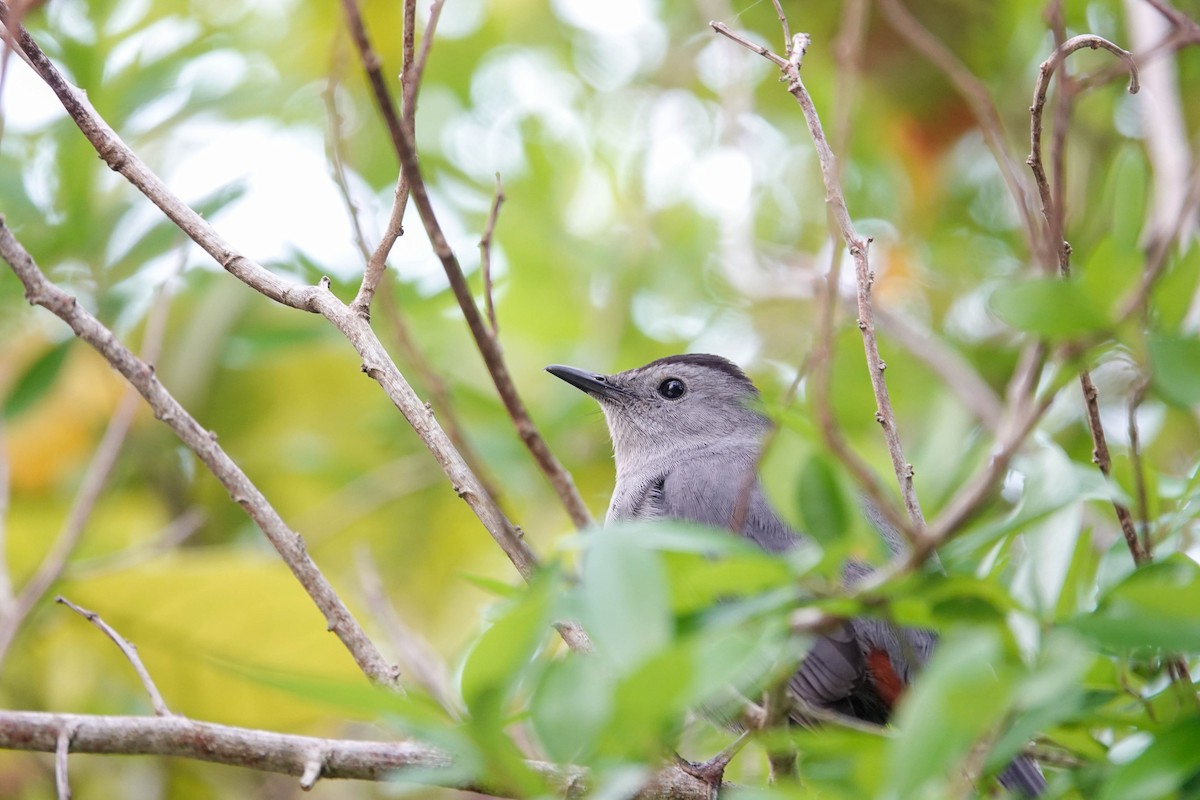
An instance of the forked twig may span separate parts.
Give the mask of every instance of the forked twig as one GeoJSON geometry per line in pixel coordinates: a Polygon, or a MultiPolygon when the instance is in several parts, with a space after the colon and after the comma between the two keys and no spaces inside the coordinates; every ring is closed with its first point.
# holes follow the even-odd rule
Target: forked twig
{"type": "Polygon", "coordinates": [[[494,305],[493,286],[493,278],[491,268],[491,257],[492,241],[501,205],[505,199],[499,174],[497,173],[493,198],[486,224],[479,243],[481,254],[481,269],[484,288],[484,294],[485,312],[489,323],[492,337],[496,337],[499,333],[497,318],[494,305]]]}
{"type": "Polygon", "coordinates": [[[909,519],[908,524],[897,526],[912,543],[923,536],[925,521],[913,484],[914,467],[905,460],[884,375],[886,366],[879,354],[870,297],[875,275],[870,268],[868,254],[870,239],[860,237],[854,229],[837,172],[835,157],[829,145],[811,97],[803,83],[800,73],[800,64],[810,41],[808,34],[798,33],[792,37],[787,59],[783,58],[731,31],[721,22],[709,22],[713,29],[768,59],[779,66],[788,83],[787,88],[799,103],[815,145],[826,193],[826,201],[854,263],[858,289],[857,294],[858,324],[863,340],[869,374],[877,406],[876,419],[882,427],[895,474],[909,519]]]}
{"type": "Polygon", "coordinates": [[[171,712],[141,659],[135,646],[118,633],[95,612],[82,608],[60,595],[56,597],[56,602],[66,606],[96,626],[115,643],[132,665],[149,697],[156,716],[171,716],[171,712]]]}

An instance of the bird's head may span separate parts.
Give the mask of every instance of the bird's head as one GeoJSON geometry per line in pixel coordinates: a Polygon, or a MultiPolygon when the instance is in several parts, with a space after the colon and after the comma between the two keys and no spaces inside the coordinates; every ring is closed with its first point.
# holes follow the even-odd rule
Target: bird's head
{"type": "Polygon", "coordinates": [[[665,357],[640,367],[611,375],[606,375],[561,365],[547,366],[547,371],[590,395],[599,402],[607,421],[618,465],[648,461],[715,445],[740,442],[756,447],[769,424],[757,409],[758,392],[747,376],[733,363],[719,356],[703,354],[686,354],[665,357]]]}

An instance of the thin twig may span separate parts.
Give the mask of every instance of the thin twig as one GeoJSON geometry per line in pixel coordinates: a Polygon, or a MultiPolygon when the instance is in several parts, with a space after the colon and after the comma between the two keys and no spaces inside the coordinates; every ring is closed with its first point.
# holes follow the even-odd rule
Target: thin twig
{"type": "Polygon", "coordinates": [[[442,265],[452,290],[499,395],[521,439],[534,457],[535,461],[555,491],[575,525],[581,529],[594,526],[594,522],[570,475],[550,450],[532,420],[519,394],[505,361],[499,340],[490,333],[471,292],[460,264],[448,242],[437,218],[419,164],[413,140],[405,131],[399,141],[402,168],[410,186],[412,199],[419,213],[432,247],[442,265]]]}
{"type": "MultiPolygon", "coordinates": [[[[35,572],[21,588],[10,610],[0,621],[0,664],[2,664],[24,620],[60,577],[83,535],[87,524],[115,466],[140,403],[137,392],[131,387],[126,387],[87,468],[62,529],[35,572]]],[[[159,288],[146,323],[140,358],[152,369],[158,358],[165,335],[170,296],[169,280],[159,288]]]]}
{"type": "Polygon", "coordinates": [[[1042,117],[1051,78],[1065,58],[1083,48],[1098,49],[1102,48],[1114,54],[1124,62],[1130,75],[1129,93],[1136,93],[1139,89],[1137,66],[1129,52],[1099,36],[1087,34],[1074,37],[1059,45],[1040,66],[1035,86],[1033,103],[1030,108],[1031,118],[1030,140],[1032,148],[1026,162],[1032,169],[1042,205],[1042,212],[1050,228],[1051,242],[1057,254],[1060,273],[1069,273],[1069,261],[1070,247],[1063,239],[1061,227],[1062,215],[1056,207],[1043,163],[1041,153],[1042,117]]]}
{"type": "Polygon", "coordinates": [[[1139,383],[1129,400],[1127,410],[1127,418],[1129,445],[1141,531],[1141,546],[1148,559],[1153,559],[1153,541],[1150,518],[1150,514],[1141,448],[1137,412],[1144,399],[1149,383],[1144,378],[1139,383]]]}
{"type": "Polygon", "coordinates": [[[494,231],[501,205],[505,199],[499,173],[497,173],[493,198],[486,224],[479,245],[481,253],[481,269],[484,288],[484,295],[485,311],[493,337],[498,336],[499,332],[493,297],[493,284],[491,268],[491,249],[494,231]]]}
{"type": "MultiPolygon", "coordinates": [[[[367,258],[362,281],[351,306],[360,314],[369,319],[371,304],[385,271],[387,260],[396,241],[403,233],[403,218],[409,195],[408,185],[400,169],[387,227],[377,247],[367,258]]],[[[419,75],[412,75],[414,55],[416,0],[405,0],[401,79],[401,122],[410,132],[415,130],[415,99],[419,90],[419,75]]],[[[373,88],[377,79],[370,76],[372,64],[379,70],[378,59],[372,60],[373,54],[355,0],[343,0],[343,6],[347,13],[348,27],[361,31],[361,38],[351,32],[373,88]]],[[[396,115],[385,83],[381,88],[386,102],[381,103],[379,90],[373,93],[384,119],[396,115]]],[[[430,24],[427,28],[422,55],[427,55],[429,45],[433,39],[436,17],[431,16],[430,24]]]]}
{"type": "Polygon", "coordinates": [[[26,300],[49,310],[69,325],[76,335],[93,347],[138,390],[155,412],[197,456],[257,524],[325,616],[329,628],[338,635],[365,674],[373,680],[389,686],[395,683],[395,667],[386,663],[306,552],[302,539],[290,529],[258,489],[217,443],[215,435],[203,428],[162,385],[151,366],[139,359],[73,297],[48,280],[0,217],[0,254],[24,285],[26,300]]]}
{"type": "Polygon", "coordinates": [[[782,69],[786,67],[788,63],[786,59],[779,56],[767,48],[754,42],[738,33],[731,30],[722,22],[710,21],[709,25],[716,31],[744,47],[769,60],[782,69]]]}
{"type": "MultiPolygon", "coordinates": [[[[441,0],[433,3],[424,34],[420,54],[415,55],[415,18],[416,0],[404,0],[404,29],[402,49],[401,90],[401,119],[405,129],[415,136],[415,110],[425,66],[430,52],[442,6],[441,0]]],[[[398,176],[388,223],[379,243],[368,259],[362,282],[351,307],[369,319],[371,304],[385,269],[387,260],[398,238],[403,235],[403,219],[410,193],[407,179],[402,168],[398,176]]]]}
{"type": "Polygon", "coordinates": [[[351,192],[347,176],[343,152],[344,140],[342,129],[342,116],[337,104],[337,89],[336,64],[331,66],[330,73],[322,93],[322,97],[325,103],[328,126],[326,138],[326,158],[329,163],[331,175],[343,203],[347,209],[355,246],[357,247],[365,263],[369,262],[371,255],[362,226],[360,210],[351,192]]]}
{"type": "MultiPolygon", "coordinates": [[[[836,312],[840,289],[842,251],[838,244],[842,236],[832,220],[829,227],[830,245],[830,265],[816,294],[821,298],[817,334],[808,367],[812,378],[814,406],[819,428],[825,445],[850,473],[863,493],[897,529],[904,530],[908,527],[906,519],[896,509],[875,471],[853,449],[845,439],[832,408],[831,394],[836,312]]],[[[857,72],[865,31],[865,4],[854,2],[844,6],[842,25],[833,49],[838,62],[838,97],[842,99],[835,122],[834,135],[840,148],[848,147],[850,132],[850,115],[853,99],[853,79],[857,72]]],[[[834,168],[840,181],[840,162],[835,162],[834,168]]]]}
{"type": "MultiPolygon", "coordinates": [[[[1093,460],[1105,478],[1111,480],[1112,462],[1100,414],[1098,393],[1089,371],[1085,369],[1080,372],[1080,383],[1084,402],[1086,419],[1093,441],[1093,460]]],[[[1141,545],[1129,508],[1119,500],[1113,499],[1112,504],[1128,548],[1136,565],[1140,566],[1150,561],[1150,556],[1141,545]]]]}
{"type": "Polygon", "coordinates": [[[70,800],[72,796],[69,784],[68,765],[68,759],[72,738],[78,725],[67,723],[58,730],[55,743],[55,778],[56,792],[58,800],[70,800]]]}
{"type": "Polygon", "coordinates": [[[884,375],[885,364],[879,355],[870,298],[874,275],[869,266],[868,251],[870,240],[859,237],[853,226],[837,172],[835,157],[826,138],[816,109],[800,75],[800,64],[809,42],[808,34],[798,33],[794,37],[787,61],[732,33],[722,23],[712,22],[711,26],[717,31],[754,50],[778,65],[788,81],[788,90],[799,103],[815,145],[825,187],[827,203],[855,265],[857,284],[858,325],[862,335],[869,374],[877,406],[876,418],[883,429],[894,471],[911,524],[898,527],[911,542],[920,538],[925,527],[925,521],[913,484],[914,467],[905,460],[884,375]]]}
{"type": "MultiPolygon", "coordinates": [[[[326,279],[313,286],[304,286],[274,274],[231,247],[205,219],[184,203],[133,153],[89,104],[85,94],[66,80],[22,27],[18,41],[38,73],[59,98],[65,109],[108,165],[124,176],[229,273],[260,293],[282,305],[322,315],[343,334],[361,358],[364,372],[378,383],[434,457],[459,496],[465,501],[523,577],[530,577],[538,562],[517,528],[506,517],[387,354],[366,319],[334,296],[326,279]]],[[[285,547],[287,564],[306,573],[316,569],[274,509],[199,425],[179,407],[180,415],[171,410],[170,404],[178,405],[146,369],[122,355],[111,334],[86,312],[77,312],[73,298],[54,287],[38,271],[36,281],[53,289],[52,300],[103,346],[103,354],[136,385],[150,393],[156,412],[187,442],[219,479],[229,480],[227,488],[277,547],[285,547]],[[293,556],[304,557],[293,564],[293,556]]],[[[347,644],[356,657],[369,657],[359,664],[368,675],[387,682],[390,667],[369,654],[375,650],[347,644]]],[[[323,611],[336,611],[330,627],[341,635],[365,639],[349,615],[325,606],[318,602],[323,611]]],[[[10,15],[6,1],[0,0],[0,22],[7,23],[10,15]]],[[[575,642],[587,641],[581,629],[570,629],[575,642]]],[[[27,252],[18,249],[19,264],[33,263],[27,252]]],[[[11,239],[11,233],[5,227],[0,238],[11,239]]]]}
{"type": "MultiPolygon", "coordinates": [[[[7,526],[10,502],[11,478],[4,420],[0,416],[0,620],[8,617],[13,609],[15,599],[7,556],[7,526]]],[[[4,660],[0,654],[0,664],[4,660]]]]}
{"type": "Polygon", "coordinates": [[[1182,12],[1175,8],[1165,0],[1144,0],[1167,19],[1171,24],[1189,37],[1193,43],[1200,42],[1200,25],[1195,21],[1182,12]]]}
{"type": "Polygon", "coordinates": [[[394,654],[414,681],[421,687],[454,719],[461,718],[462,710],[451,689],[450,671],[446,663],[426,640],[410,629],[399,616],[393,603],[387,597],[379,571],[367,547],[363,546],[355,549],[355,562],[362,594],[373,617],[391,642],[394,654]]]}
{"type": "Polygon", "coordinates": [[[879,7],[888,24],[908,42],[913,48],[941,70],[971,108],[986,145],[992,153],[1022,221],[1030,245],[1039,261],[1047,261],[1043,240],[1039,234],[1034,211],[1030,206],[1026,185],[1015,163],[1009,154],[1004,127],[989,90],[944,43],[938,39],[898,0],[881,0],[879,7]]]}
{"type": "MultiPolygon", "coordinates": [[[[1130,75],[1129,92],[1135,94],[1139,90],[1137,66],[1130,53],[1098,36],[1077,36],[1058,45],[1050,57],[1040,66],[1031,113],[1031,150],[1028,162],[1033,172],[1042,202],[1042,209],[1052,240],[1057,248],[1060,277],[1067,278],[1070,274],[1071,247],[1065,240],[1063,231],[1064,217],[1061,196],[1061,186],[1049,187],[1041,157],[1042,113],[1050,80],[1056,70],[1070,54],[1085,47],[1093,49],[1103,48],[1117,55],[1128,67],[1130,75]]],[[[1093,442],[1093,460],[1107,480],[1111,478],[1112,463],[1100,415],[1097,391],[1089,371],[1084,368],[1079,376],[1088,426],[1093,442]]],[[[1127,506],[1114,498],[1113,507],[1128,548],[1135,563],[1140,566],[1150,559],[1138,538],[1132,516],[1127,506]]],[[[1061,171],[1062,149],[1069,112],[1065,107],[1071,102],[1070,86],[1060,89],[1056,113],[1056,136],[1052,158],[1056,172],[1061,171]]],[[[1061,176],[1056,174],[1056,180],[1061,184],[1061,176]]]]}
{"type": "MultiPolygon", "coordinates": [[[[724,23],[710,22],[713,30],[762,56],[777,66],[787,79],[787,89],[798,102],[815,145],[826,192],[826,202],[853,260],[858,286],[858,327],[863,336],[863,345],[876,403],[876,420],[882,428],[909,522],[895,525],[909,541],[919,540],[925,527],[925,519],[913,487],[913,468],[905,460],[883,372],[887,367],[880,356],[870,302],[871,285],[875,280],[868,258],[869,239],[862,239],[854,229],[839,178],[835,158],[822,129],[821,120],[800,75],[800,65],[809,42],[809,34],[795,34],[786,60],[727,28],[724,23]]],[[[855,474],[873,500],[885,497],[869,468],[855,474]]],[[[890,505],[884,500],[880,508],[885,514],[890,505]]],[[[848,460],[848,449],[838,454],[848,460]]]]}
{"type": "MultiPolygon", "coordinates": [[[[415,116],[417,101],[435,32],[444,4],[444,0],[435,0],[431,4],[420,51],[411,64],[411,69],[406,69],[404,74],[408,77],[403,84],[403,109],[405,121],[411,136],[413,128],[412,123],[415,116]]],[[[405,9],[405,17],[406,25],[415,24],[415,0],[406,0],[405,9]]],[[[406,58],[409,54],[410,49],[407,42],[405,44],[406,58]]]]}
{"type": "MultiPolygon", "coordinates": [[[[1077,88],[1077,82],[1070,73],[1070,64],[1064,59],[1059,72],[1058,87],[1054,98],[1052,139],[1050,149],[1052,207],[1053,219],[1048,219],[1048,246],[1059,253],[1059,274],[1069,273],[1070,246],[1065,238],[1066,222],[1065,218],[1066,144],[1077,88]]],[[[1062,0],[1051,0],[1046,9],[1046,16],[1052,31],[1056,48],[1061,47],[1066,41],[1066,27],[1062,9],[1062,0]]]]}
{"type": "Polygon", "coordinates": [[[66,606],[89,621],[103,632],[115,643],[132,665],[149,697],[156,716],[168,716],[172,715],[162,696],[141,659],[135,646],[123,637],[95,612],[82,608],[60,595],[56,597],[56,602],[66,606]]]}
{"type": "MultiPolygon", "coordinates": [[[[1040,67],[1031,112],[1031,150],[1028,162],[1033,172],[1042,202],[1042,209],[1050,235],[1057,248],[1060,277],[1067,278],[1070,274],[1071,247],[1065,240],[1063,230],[1064,218],[1060,186],[1049,187],[1040,152],[1042,114],[1050,79],[1068,55],[1082,48],[1105,49],[1117,55],[1128,67],[1130,74],[1129,92],[1136,93],[1139,89],[1137,68],[1131,54],[1099,36],[1077,36],[1058,45],[1052,54],[1040,67]]],[[[1111,477],[1112,463],[1100,415],[1097,391],[1088,370],[1083,369],[1079,376],[1088,426],[1093,442],[1093,460],[1107,480],[1111,477]]],[[[1149,557],[1139,541],[1131,513],[1124,504],[1114,499],[1113,507],[1133,560],[1138,566],[1148,562],[1149,557]]],[[[1056,136],[1052,158],[1055,171],[1061,171],[1062,149],[1069,112],[1064,106],[1071,101],[1071,89],[1061,87],[1056,112],[1056,136]]],[[[1055,180],[1061,182],[1060,174],[1055,180]]]]}
{"type": "MultiPolygon", "coordinates": [[[[522,441],[557,494],[575,525],[581,529],[593,526],[594,522],[569,473],[552,453],[535,426],[508,370],[498,338],[490,332],[471,293],[462,269],[440,226],[419,167],[412,131],[398,125],[392,139],[411,197],[418,210],[433,250],[440,260],[454,294],[499,395],[522,441]]],[[[411,109],[415,103],[415,86],[419,84],[427,59],[431,38],[427,29],[422,51],[414,63],[405,87],[414,92],[411,100],[406,98],[406,108],[411,109]]],[[[352,23],[362,27],[355,0],[342,0],[352,23]]],[[[440,12],[441,4],[439,0],[430,9],[431,26],[440,12]]]]}
{"type": "Polygon", "coordinates": [[[792,37],[787,19],[780,0],[772,0],[773,5],[777,15],[778,20],[782,30],[785,53],[790,56],[792,44],[792,37]]]}
{"type": "Polygon", "coordinates": [[[397,142],[402,135],[402,123],[382,72],[382,62],[372,47],[360,11],[357,0],[342,0],[342,6],[345,13],[349,32],[362,61],[373,96],[393,143],[397,142]]]}
{"type": "MultiPolygon", "coordinates": [[[[359,210],[351,195],[345,178],[340,114],[337,109],[334,78],[332,73],[325,94],[330,124],[327,155],[336,184],[352,223],[356,242],[365,264],[363,284],[351,306],[366,318],[370,318],[370,305],[377,295],[378,283],[393,244],[403,232],[402,218],[408,197],[408,187],[402,173],[397,184],[389,223],[379,245],[374,252],[369,250],[362,232],[359,210]]],[[[381,301],[402,352],[404,362],[418,372],[426,388],[433,396],[434,408],[444,421],[447,434],[471,469],[478,475],[493,499],[498,497],[493,483],[484,478],[482,462],[468,442],[445,384],[408,331],[408,324],[390,292],[384,292],[381,301]]]]}

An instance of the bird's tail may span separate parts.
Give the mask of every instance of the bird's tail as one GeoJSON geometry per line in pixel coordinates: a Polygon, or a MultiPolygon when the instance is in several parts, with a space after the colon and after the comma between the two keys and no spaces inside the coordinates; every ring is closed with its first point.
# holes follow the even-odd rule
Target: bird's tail
{"type": "Polygon", "coordinates": [[[1040,796],[1046,788],[1046,781],[1039,767],[1034,760],[1026,756],[1022,755],[1013,760],[999,776],[1000,783],[1007,789],[1022,796],[1031,798],[1040,796]]]}

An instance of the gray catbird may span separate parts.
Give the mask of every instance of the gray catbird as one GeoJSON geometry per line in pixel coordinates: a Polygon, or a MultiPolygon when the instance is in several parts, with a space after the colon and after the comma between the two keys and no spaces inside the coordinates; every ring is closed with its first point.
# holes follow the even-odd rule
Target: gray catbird
{"type": "MultiPolygon", "coordinates": [[[[741,533],[769,552],[783,552],[805,541],[774,512],[761,490],[755,473],[763,438],[771,423],[754,408],[759,392],[735,364],[712,354],[673,355],[615,375],[604,375],[565,366],[549,366],[546,370],[598,400],[605,416],[614,447],[616,483],[607,515],[607,521],[672,517],[728,529],[741,519],[741,533]]],[[[898,627],[882,620],[857,618],[818,638],[788,685],[807,704],[876,723],[885,723],[898,699],[931,652],[936,640],[930,631],[898,627]]],[[[1030,797],[1040,795],[1046,783],[1036,763],[1021,755],[1004,770],[999,781],[1009,789],[1030,797]]],[[[867,513],[893,551],[903,546],[897,532],[870,507],[867,513]]],[[[845,580],[850,585],[870,572],[870,568],[854,562],[846,567],[845,580]]]]}

